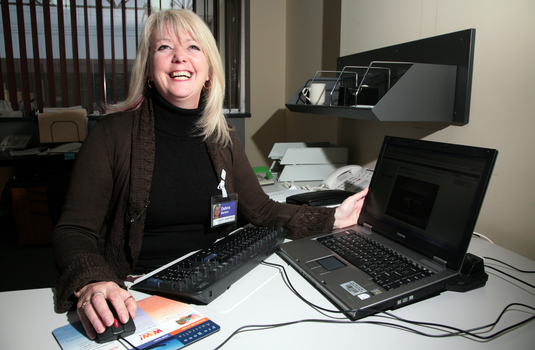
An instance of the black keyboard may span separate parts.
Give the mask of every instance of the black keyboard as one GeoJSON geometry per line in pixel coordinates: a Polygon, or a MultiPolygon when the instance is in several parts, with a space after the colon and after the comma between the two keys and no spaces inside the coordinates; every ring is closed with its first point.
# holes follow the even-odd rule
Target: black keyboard
{"type": "Polygon", "coordinates": [[[246,226],[226,237],[184,259],[177,262],[160,271],[155,271],[134,284],[131,289],[172,297],[185,302],[200,304],[208,304],[227,290],[235,282],[241,278],[274,252],[278,244],[282,243],[286,235],[286,230],[262,227],[246,226]]]}
{"type": "Polygon", "coordinates": [[[390,290],[435,274],[430,270],[373,240],[366,236],[353,230],[348,230],[349,233],[342,236],[328,236],[318,240],[327,247],[349,262],[368,274],[375,282],[386,290],[390,290]]]}

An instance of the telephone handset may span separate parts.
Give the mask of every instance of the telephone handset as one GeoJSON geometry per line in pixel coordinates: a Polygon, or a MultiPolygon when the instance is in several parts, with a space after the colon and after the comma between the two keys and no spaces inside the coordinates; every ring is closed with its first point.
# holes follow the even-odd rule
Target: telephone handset
{"type": "Polygon", "coordinates": [[[1,150],[2,149],[22,149],[27,148],[30,143],[32,136],[30,135],[7,135],[2,141],[0,145],[1,150]]]}
{"type": "Polygon", "coordinates": [[[373,173],[372,169],[363,168],[357,165],[347,165],[335,170],[324,180],[319,188],[315,188],[316,191],[298,194],[287,197],[286,202],[291,204],[295,204],[299,205],[306,204],[310,206],[324,206],[337,205],[341,203],[348,197],[365,189],[369,184],[373,173]]]}
{"type": "Polygon", "coordinates": [[[369,186],[373,173],[373,169],[363,168],[358,165],[348,165],[339,168],[332,172],[322,183],[321,187],[329,189],[347,190],[349,191],[358,192],[369,186]]]}

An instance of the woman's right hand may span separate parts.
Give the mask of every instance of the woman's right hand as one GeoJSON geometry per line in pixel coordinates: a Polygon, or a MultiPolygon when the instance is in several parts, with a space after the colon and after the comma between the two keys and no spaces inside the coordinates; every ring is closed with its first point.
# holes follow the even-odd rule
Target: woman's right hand
{"type": "Polygon", "coordinates": [[[115,309],[121,323],[127,323],[130,314],[134,319],[137,308],[137,303],[130,293],[113,282],[95,282],[87,285],[79,289],[75,294],[78,298],[77,308],[77,312],[88,337],[95,340],[97,333],[103,333],[105,329],[113,324],[114,320],[113,314],[109,308],[106,300],[109,300],[115,309]]]}

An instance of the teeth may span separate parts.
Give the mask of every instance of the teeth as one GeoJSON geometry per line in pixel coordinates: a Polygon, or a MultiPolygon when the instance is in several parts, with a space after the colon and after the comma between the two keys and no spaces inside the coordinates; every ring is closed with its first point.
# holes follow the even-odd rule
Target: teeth
{"type": "Polygon", "coordinates": [[[188,79],[192,76],[191,75],[189,72],[185,71],[181,71],[177,72],[173,72],[170,74],[171,78],[178,78],[179,80],[184,79],[188,79]]]}

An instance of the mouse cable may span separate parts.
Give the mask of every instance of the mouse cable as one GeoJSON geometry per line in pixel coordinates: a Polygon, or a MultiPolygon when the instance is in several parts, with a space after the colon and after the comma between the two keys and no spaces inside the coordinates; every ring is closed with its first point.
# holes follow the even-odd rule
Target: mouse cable
{"type": "Polygon", "coordinates": [[[119,336],[117,340],[117,341],[127,349],[140,350],[139,348],[135,346],[129,341],[125,338],[120,335],[119,336]],[[128,345],[127,347],[122,341],[126,342],[128,345]],[[128,347],[129,346],[131,347],[128,347]]]}

